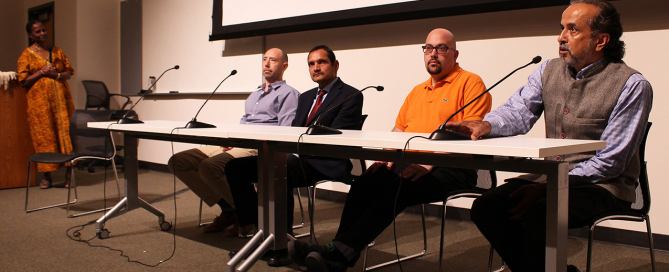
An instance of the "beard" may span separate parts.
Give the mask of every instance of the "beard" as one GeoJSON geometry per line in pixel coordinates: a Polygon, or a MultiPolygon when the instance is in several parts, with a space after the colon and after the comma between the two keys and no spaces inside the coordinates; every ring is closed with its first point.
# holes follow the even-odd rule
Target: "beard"
{"type": "Polygon", "coordinates": [[[578,55],[574,55],[570,47],[569,47],[565,45],[560,45],[560,50],[564,50],[568,51],[568,55],[567,53],[561,53],[559,54],[560,56],[568,66],[575,67],[584,62],[587,57],[591,55],[594,50],[594,40],[591,39],[588,46],[582,53],[578,55]]]}
{"type": "Polygon", "coordinates": [[[440,74],[442,71],[442,66],[440,62],[438,61],[437,60],[438,64],[439,65],[433,66],[429,64],[427,66],[427,70],[429,74],[433,75],[440,74]]]}

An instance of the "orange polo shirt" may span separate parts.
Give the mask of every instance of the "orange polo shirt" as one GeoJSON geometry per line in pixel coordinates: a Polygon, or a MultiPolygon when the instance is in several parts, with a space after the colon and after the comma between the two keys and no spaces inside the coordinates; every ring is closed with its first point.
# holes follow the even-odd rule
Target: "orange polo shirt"
{"type": "MultiPolygon", "coordinates": [[[[423,83],[416,86],[406,98],[398,114],[395,127],[405,132],[431,133],[435,130],[451,115],[486,90],[484,83],[479,76],[470,72],[463,70],[457,63],[447,76],[432,87],[432,79],[430,78],[423,83]]],[[[451,121],[460,121],[465,120],[469,121],[480,120],[491,110],[492,96],[488,93],[476,101],[452,118],[451,121]]]]}

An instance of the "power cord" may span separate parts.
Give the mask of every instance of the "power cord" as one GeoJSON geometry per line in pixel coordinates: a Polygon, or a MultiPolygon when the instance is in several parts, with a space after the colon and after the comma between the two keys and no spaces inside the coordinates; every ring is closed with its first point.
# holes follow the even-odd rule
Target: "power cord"
{"type": "MultiPolygon", "coordinates": [[[[403,272],[402,264],[401,263],[398,248],[397,238],[396,223],[396,216],[397,203],[399,196],[403,180],[404,180],[402,173],[400,171],[399,178],[399,183],[398,187],[393,206],[393,232],[395,247],[396,258],[397,258],[400,269],[403,272]]],[[[407,149],[411,140],[417,138],[430,139],[423,136],[413,136],[407,140],[403,149],[400,164],[400,170],[404,171],[404,157],[407,149]]]]}
{"type": "MultiPolygon", "coordinates": [[[[308,189],[309,186],[303,164],[304,162],[302,157],[300,154],[300,143],[304,135],[308,135],[306,132],[299,135],[297,142],[296,153],[298,156],[298,160],[299,160],[305,188],[307,188],[308,200],[308,214],[311,225],[313,222],[313,216],[314,210],[312,201],[313,197],[313,193],[315,192],[315,184],[313,192],[308,189]]],[[[314,233],[309,234],[312,236],[315,243],[317,245],[319,244],[314,233]]]]}

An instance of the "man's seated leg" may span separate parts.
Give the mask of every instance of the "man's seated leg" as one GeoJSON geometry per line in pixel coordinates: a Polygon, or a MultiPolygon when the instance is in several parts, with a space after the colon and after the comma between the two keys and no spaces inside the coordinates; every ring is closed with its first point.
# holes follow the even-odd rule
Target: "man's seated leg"
{"type": "MultiPolygon", "coordinates": [[[[289,251],[301,252],[301,256],[292,256],[298,264],[300,259],[305,258],[304,263],[309,264],[306,257],[310,257],[312,265],[307,268],[329,267],[334,271],[340,271],[337,263],[351,267],[355,265],[362,250],[391,224],[397,214],[403,211],[406,207],[415,205],[443,200],[447,193],[454,190],[470,188],[476,184],[476,173],[472,170],[466,170],[443,168],[436,169],[415,181],[402,180],[400,194],[396,201],[397,190],[400,186],[400,178],[387,180],[376,190],[377,194],[361,195],[354,198],[349,195],[346,202],[367,198],[373,200],[370,205],[366,205],[366,210],[348,227],[342,223],[348,229],[344,231],[340,230],[332,243],[318,249],[314,246],[295,241],[289,244],[289,251]],[[312,255],[311,250],[317,253],[312,255]],[[339,256],[344,256],[343,261],[339,256]],[[326,250],[326,254],[321,253],[326,250]]],[[[352,186],[356,186],[357,179],[352,186]]],[[[348,216],[343,214],[342,218],[348,216]]]]}
{"type": "MultiPolygon", "coordinates": [[[[527,210],[522,220],[512,221],[508,220],[509,215],[508,210],[514,207],[520,202],[520,198],[512,199],[507,196],[518,188],[531,183],[523,181],[513,180],[493,190],[488,192],[474,202],[471,213],[472,219],[484,235],[490,242],[510,268],[515,271],[542,271],[545,267],[546,212],[546,202],[545,198],[531,205],[527,210]]],[[[599,214],[610,211],[630,209],[631,203],[618,199],[605,189],[595,185],[584,187],[573,187],[569,189],[569,228],[575,228],[588,225],[590,219],[599,214]]]]}
{"type": "Polygon", "coordinates": [[[252,231],[254,225],[257,225],[258,212],[257,207],[258,201],[258,197],[253,184],[258,181],[258,171],[257,156],[252,156],[248,157],[236,158],[229,161],[225,167],[225,171],[236,211],[239,224],[244,234],[250,229],[252,231]]]}
{"type": "Polygon", "coordinates": [[[232,198],[225,173],[225,164],[234,158],[232,154],[227,152],[225,152],[206,159],[200,164],[199,173],[204,183],[206,183],[209,190],[210,190],[209,195],[213,196],[212,198],[218,199],[216,202],[221,209],[221,214],[215,218],[213,222],[203,228],[204,232],[217,232],[222,231],[237,223],[237,218],[234,206],[232,206],[232,198]]]}

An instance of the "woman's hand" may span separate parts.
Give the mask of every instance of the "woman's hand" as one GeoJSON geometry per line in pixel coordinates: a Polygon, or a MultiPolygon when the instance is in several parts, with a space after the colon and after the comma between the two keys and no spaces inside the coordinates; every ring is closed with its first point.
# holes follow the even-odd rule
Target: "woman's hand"
{"type": "Polygon", "coordinates": [[[56,79],[58,78],[58,73],[54,66],[52,64],[48,63],[41,69],[41,73],[48,77],[56,79]]]}

